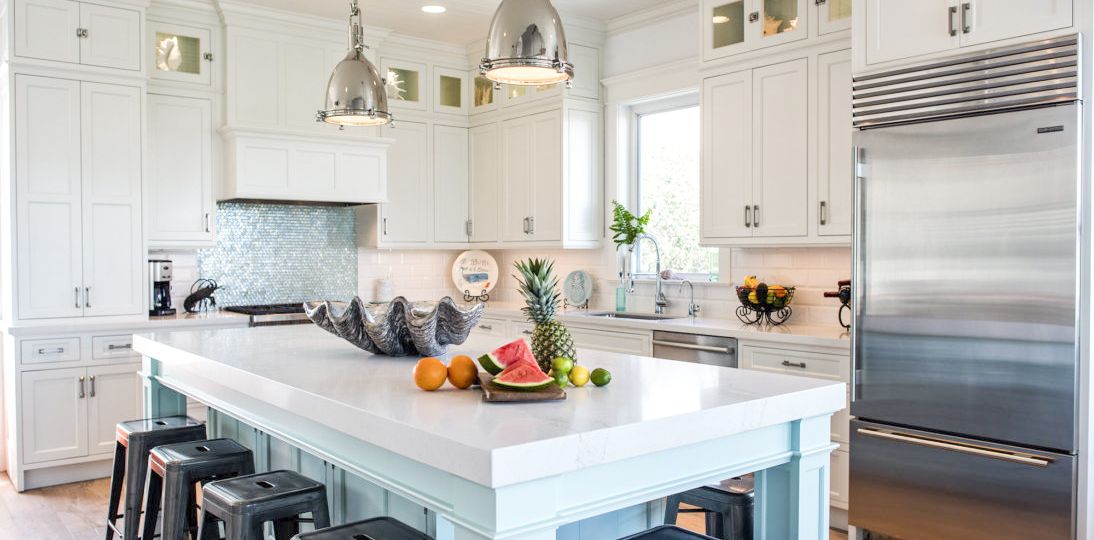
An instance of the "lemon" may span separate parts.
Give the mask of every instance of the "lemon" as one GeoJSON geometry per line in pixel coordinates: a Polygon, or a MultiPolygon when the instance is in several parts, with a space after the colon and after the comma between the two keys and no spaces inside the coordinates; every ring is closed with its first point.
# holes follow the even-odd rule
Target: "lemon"
{"type": "Polygon", "coordinates": [[[583,387],[589,382],[590,376],[588,369],[580,365],[575,365],[569,373],[569,379],[572,384],[577,387],[583,387]]]}

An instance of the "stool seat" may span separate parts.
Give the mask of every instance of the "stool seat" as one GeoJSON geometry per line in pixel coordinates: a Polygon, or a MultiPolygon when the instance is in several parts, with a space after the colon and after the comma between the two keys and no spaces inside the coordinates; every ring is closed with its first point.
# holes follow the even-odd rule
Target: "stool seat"
{"type": "Polygon", "coordinates": [[[628,536],[619,540],[715,540],[713,537],[697,533],[672,525],[662,525],[634,535],[628,536]]]}
{"type": "Polygon", "coordinates": [[[151,451],[149,458],[149,467],[145,521],[142,538],[150,539],[154,536],[162,497],[163,517],[162,540],[186,540],[191,532],[196,532],[198,525],[196,511],[196,483],[204,484],[212,481],[254,473],[254,462],[252,452],[234,440],[221,438],[158,446],[151,451]]]}
{"type": "Polygon", "coordinates": [[[136,540],[144,498],[149,456],[151,450],[159,445],[206,439],[205,424],[187,416],[169,416],[120,422],[116,427],[116,438],[113,468],[108,505],[106,540],[111,540],[116,532],[125,540],[136,540]],[[123,485],[125,489],[124,513],[118,513],[123,485]],[[124,518],[123,528],[119,530],[115,522],[120,518],[124,518]]]}
{"type": "Polygon", "coordinates": [[[199,538],[208,538],[208,528],[216,526],[216,520],[225,521],[227,538],[231,540],[258,540],[262,538],[262,524],[268,521],[273,521],[276,540],[288,540],[299,532],[300,514],[311,513],[316,529],[326,528],[330,526],[326,489],[323,484],[292,471],[281,470],[232,478],[209,483],[204,485],[199,534],[199,538]]]}
{"type": "Polygon", "coordinates": [[[675,524],[678,512],[706,512],[706,533],[719,540],[752,540],[753,534],[754,489],[755,480],[752,474],[724,480],[716,484],[700,487],[667,497],[664,523],[675,524]],[[696,509],[678,509],[681,503],[699,507],[696,509]]]}
{"type": "Polygon", "coordinates": [[[389,517],[378,517],[366,520],[328,528],[295,536],[292,540],[359,540],[364,537],[374,540],[434,540],[428,535],[415,529],[396,519],[389,517]]]}

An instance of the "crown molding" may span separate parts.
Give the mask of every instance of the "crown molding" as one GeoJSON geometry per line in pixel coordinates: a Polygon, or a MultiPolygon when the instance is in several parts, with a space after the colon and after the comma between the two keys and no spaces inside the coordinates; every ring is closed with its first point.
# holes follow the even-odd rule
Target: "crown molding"
{"type": "MultiPolygon", "coordinates": [[[[281,31],[287,31],[307,37],[309,32],[319,31],[330,35],[326,39],[331,39],[337,32],[338,39],[344,41],[347,30],[347,19],[336,19],[255,5],[249,2],[237,0],[216,0],[217,8],[225,25],[267,30],[273,27],[281,31]]],[[[394,32],[386,28],[364,25],[366,41],[370,43],[380,43],[394,32]]]]}
{"type": "Polygon", "coordinates": [[[613,35],[656,23],[668,18],[685,14],[698,12],[699,0],[673,0],[650,8],[625,15],[606,21],[605,28],[607,35],[613,35]]]}

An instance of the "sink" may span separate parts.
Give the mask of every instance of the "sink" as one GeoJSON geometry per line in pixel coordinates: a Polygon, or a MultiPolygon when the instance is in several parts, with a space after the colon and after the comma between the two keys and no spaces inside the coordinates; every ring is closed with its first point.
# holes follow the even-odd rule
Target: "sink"
{"type": "Polygon", "coordinates": [[[676,319],[683,318],[679,316],[656,314],[637,313],[625,312],[595,312],[587,314],[588,317],[625,319],[636,320],[656,321],[663,320],[676,319]]]}

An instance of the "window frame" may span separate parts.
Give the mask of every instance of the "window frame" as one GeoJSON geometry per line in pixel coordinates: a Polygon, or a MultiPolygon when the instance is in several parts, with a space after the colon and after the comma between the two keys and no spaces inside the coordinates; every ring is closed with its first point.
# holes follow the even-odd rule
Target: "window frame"
{"type": "MultiPolygon", "coordinates": [[[[628,163],[629,169],[627,207],[637,215],[640,211],[641,192],[640,187],[641,168],[640,149],[640,123],[642,116],[701,106],[700,92],[696,89],[681,93],[654,98],[630,105],[627,112],[628,125],[628,163]]],[[[697,282],[711,282],[710,273],[678,272],[680,278],[697,282]]],[[[633,269],[640,269],[642,245],[647,243],[639,243],[633,254],[633,269]]],[[[654,273],[634,272],[633,276],[640,279],[654,280],[654,273]]],[[[719,266],[716,273],[719,281],[721,280],[722,264],[719,256],[719,266]]]]}

